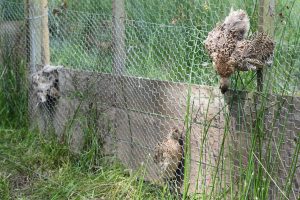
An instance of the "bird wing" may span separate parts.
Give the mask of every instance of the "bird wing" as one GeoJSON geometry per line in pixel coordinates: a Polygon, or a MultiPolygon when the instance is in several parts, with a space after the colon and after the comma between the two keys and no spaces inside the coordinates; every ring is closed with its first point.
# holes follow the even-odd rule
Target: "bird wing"
{"type": "Polygon", "coordinates": [[[237,43],[236,47],[230,58],[232,60],[237,64],[236,68],[241,71],[256,70],[259,68],[261,68],[266,65],[271,65],[273,60],[273,53],[275,45],[273,41],[264,33],[258,33],[253,36],[248,40],[244,40],[237,43]]]}
{"type": "Polygon", "coordinates": [[[204,45],[210,56],[214,61],[214,59],[218,49],[220,48],[220,44],[223,44],[224,42],[224,38],[223,36],[224,32],[222,30],[222,26],[221,24],[217,24],[215,28],[213,30],[209,32],[207,37],[205,41],[204,39],[204,45]]]}
{"type": "Polygon", "coordinates": [[[242,71],[247,71],[251,69],[255,69],[255,66],[248,64],[250,65],[246,65],[243,59],[244,52],[247,47],[251,41],[249,40],[241,40],[243,41],[238,41],[236,46],[230,58],[230,61],[228,62],[234,62],[236,64],[235,67],[237,70],[242,71]]]}
{"type": "Polygon", "coordinates": [[[273,40],[266,34],[262,32],[255,34],[250,40],[243,53],[243,57],[245,58],[256,59],[261,62],[266,64],[270,59],[273,55],[275,44],[273,40]]]}

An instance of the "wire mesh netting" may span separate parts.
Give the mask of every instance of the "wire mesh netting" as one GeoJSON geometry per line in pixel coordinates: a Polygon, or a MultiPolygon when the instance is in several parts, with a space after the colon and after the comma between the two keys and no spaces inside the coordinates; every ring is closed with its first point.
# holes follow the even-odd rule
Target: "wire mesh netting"
{"type": "Polygon", "coordinates": [[[79,152],[85,144],[85,136],[91,132],[99,137],[103,144],[103,153],[115,155],[125,167],[138,171],[141,168],[145,169],[144,178],[159,184],[164,183],[169,185],[172,191],[181,193],[188,188],[191,193],[201,196],[212,195],[214,199],[227,197],[269,199],[282,198],[295,199],[299,198],[300,170],[299,165],[300,99],[299,18],[300,4],[296,1],[285,1],[277,2],[274,13],[274,39],[276,44],[273,65],[264,71],[264,91],[257,94],[256,71],[236,72],[231,78],[231,90],[223,96],[218,90],[219,77],[205,48],[203,42],[216,24],[224,19],[232,7],[246,10],[250,19],[250,36],[258,30],[258,19],[259,1],[226,0],[221,2],[211,1],[144,1],[127,0],[124,5],[124,15],[112,12],[113,4],[112,0],[79,2],[49,0],[49,11],[44,13],[29,3],[27,10],[23,2],[5,0],[0,2],[0,64],[1,97],[5,103],[16,97],[20,100],[12,106],[13,114],[38,127],[41,132],[54,132],[61,141],[69,142],[73,151],[79,152]],[[42,19],[48,19],[50,59],[50,65],[45,65],[44,59],[45,55],[42,19]],[[116,18],[115,14],[119,14],[122,18],[116,18]]]}

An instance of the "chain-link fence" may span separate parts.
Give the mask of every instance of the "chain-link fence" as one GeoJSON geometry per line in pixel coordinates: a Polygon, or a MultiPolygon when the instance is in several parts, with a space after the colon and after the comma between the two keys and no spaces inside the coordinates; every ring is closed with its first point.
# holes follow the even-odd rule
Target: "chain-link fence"
{"type": "Polygon", "coordinates": [[[1,102],[11,113],[2,123],[10,123],[12,117],[21,117],[24,123],[18,126],[25,126],[29,120],[32,128],[36,126],[43,132],[55,132],[61,141],[68,142],[76,153],[84,146],[84,138],[89,132],[98,135],[103,144],[103,153],[115,155],[126,167],[137,171],[143,166],[146,171],[144,179],[157,183],[164,182],[183,193],[189,187],[189,193],[203,197],[224,198],[275,199],[280,198],[299,199],[300,170],[299,166],[300,100],[300,71],[299,18],[300,4],[296,1],[278,1],[273,14],[275,50],[273,67],[264,70],[264,91],[256,94],[256,71],[238,72],[231,77],[231,91],[222,96],[217,86],[219,78],[204,47],[203,42],[216,23],[223,20],[232,7],[246,10],[250,19],[250,35],[258,30],[259,8],[259,1],[226,0],[221,2],[213,1],[143,1],[127,0],[124,5],[109,0],[101,1],[93,0],[81,2],[49,0],[49,10],[45,13],[32,1],[24,2],[1,0],[0,5],[1,12],[0,25],[0,59],[1,102]],[[47,63],[47,40],[43,19],[48,19],[50,63],[47,63]]]}

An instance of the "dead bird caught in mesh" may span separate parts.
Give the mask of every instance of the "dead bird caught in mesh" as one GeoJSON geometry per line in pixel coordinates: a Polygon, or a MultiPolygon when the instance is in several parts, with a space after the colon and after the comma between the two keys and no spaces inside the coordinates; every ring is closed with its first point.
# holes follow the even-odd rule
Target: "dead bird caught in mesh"
{"type": "Polygon", "coordinates": [[[236,71],[243,71],[256,70],[268,65],[272,65],[273,55],[275,45],[274,41],[265,33],[257,33],[248,39],[246,38],[248,34],[250,26],[248,15],[244,10],[231,10],[229,14],[222,23],[217,24],[215,28],[209,33],[204,43],[206,49],[213,62],[215,69],[220,77],[220,88],[223,95],[228,90],[230,83],[229,77],[236,71]]]}

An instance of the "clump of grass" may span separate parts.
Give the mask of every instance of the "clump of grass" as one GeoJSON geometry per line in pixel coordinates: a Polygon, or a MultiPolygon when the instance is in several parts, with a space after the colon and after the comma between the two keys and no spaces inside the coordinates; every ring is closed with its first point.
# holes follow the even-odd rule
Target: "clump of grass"
{"type": "MultiPolygon", "coordinates": [[[[147,183],[136,178],[142,176],[138,173],[130,175],[121,164],[111,157],[98,156],[98,165],[91,168],[86,167],[91,162],[81,155],[73,155],[69,150],[68,146],[57,142],[55,138],[45,139],[42,135],[28,132],[27,130],[16,130],[0,129],[0,135],[1,139],[0,144],[0,157],[1,162],[0,175],[0,193],[1,199],[19,198],[40,199],[132,199],[151,199],[164,198],[169,196],[168,191],[161,187],[147,183]]],[[[95,157],[90,159],[94,161],[95,157]]]]}
{"type": "Polygon", "coordinates": [[[16,59],[14,62],[12,58],[4,58],[3,64],[0,64],[0,119],[1,117],[0,123],[0,127],[11,127],[20,128],[28,126],[28,103],[27,105],[28,99],[28,88],[27,81],[26,64],[21,60],[16,59]]]}
{"type": "MultiPolygon", "coordinates": [[[[0,127],[21,128],[27,127],[28,123],[27,107],[28,97],[27,93],[28,91],[28,84],[27,67],[25,59],[25,51],[20,44],[25,44],[24,40],[25,36],[16,32],[3,28],[0,39],[0,113],[0,127]]],[[[17,22],[24,17],[24,8],[22,4],[19,0],[14,1],[1,1],[0,6],[0,22],[4,22],[11,23],[10,26],[18,26],[13,22],[17,22]]],[[[20,32],[24,31],[23,27],[19,25],[20,32]]]]}

